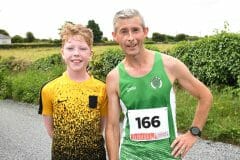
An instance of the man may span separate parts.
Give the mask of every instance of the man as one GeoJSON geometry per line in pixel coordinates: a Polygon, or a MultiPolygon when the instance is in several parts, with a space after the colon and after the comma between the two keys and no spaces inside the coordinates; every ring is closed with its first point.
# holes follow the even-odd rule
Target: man
{"type": "Polygon", "coordinates": [[[144,47],[144,40],[148,33],[148,28],[145,26],[143,18],[137,10],[133,9],[128,9],[117,12],[114,18],[114,31],[112,34],[114,39],[120,46],[125,54],[124,60],[108,74],[106,79],[108,100],[108,117],[106,131],[106,141],[109,159],[114,160],[120,159],[123,160],[139,160],[141,159],[146,160],[150,159],[154,160],[159,159],[179,159],[185,156],[200,135],[205,124],[212,101],[212,95],[208,88],[191,74],[187,67],[179,60],[171,56],[149,50],[144,47]],[[190,130],[181,136],[177,136],[176,119],[173,85],[176,81],[192,95],[198,99],[195,116],[190,130]],[[125,116],[123,123],[123,129],[120,141],[120,136],[119,117],[121,109],[125,116]]]}

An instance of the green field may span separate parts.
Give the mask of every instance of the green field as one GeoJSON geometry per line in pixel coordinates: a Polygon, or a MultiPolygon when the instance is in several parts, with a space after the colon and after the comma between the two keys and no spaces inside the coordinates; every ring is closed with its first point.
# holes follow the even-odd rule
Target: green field
{"type": "MultiPolygon", "coordinates": [[[[46,57],[53,54],[60,53],[60,48],[58,47],[51,47],[49,48],[27,48],[9,49],[0,49],[0,57],[5,58],[12,57],[10,56],[15,57],[16,60],[23,60],[34,61],[40,58],[46,57]]],[[[115,48],[119,46],[94,46],[93,48],[94,54],[100,54],[105,50],[108,48],[115,48]]],[[[170,44],[158,44],[157,46],[161,52],[168,52],[168,50],[174,45],[170,44]]]]}

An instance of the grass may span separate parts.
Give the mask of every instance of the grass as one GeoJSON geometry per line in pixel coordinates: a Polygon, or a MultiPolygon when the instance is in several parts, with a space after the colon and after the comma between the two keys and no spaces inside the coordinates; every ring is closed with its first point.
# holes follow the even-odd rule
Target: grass
{"type": "Polygon", "coordinates": [[[173,48],[174,44],[157,44],[157,46],[161,52],[165,53],[169,53],[172,48],[173,48]]]}
{"type": "MultiPolygon", "coordinates": [[[[232,94],[232,89],[228,88],[224,89],[218,89],[214,87],[210,87],[214,98],[213,104],[209,113],[207,121],[203,131],[202,138],[206,139],[228,143],[240,145],[240,125],[239,127],[240,121],[240,97],[236,95],[232,94]]],[[[197,100],[191,96],[185,91],[181,89],[177,88],[176,91],[177,115],[177,124],[180,132],[186,132],[192,122],[195,112],[195,108],[197,104],[197,100]]]]}
{"type": "MultiPolygon", "coordinates": [[[[49,56],[50,55],[59,53],[60,55],[60,48],[58,47],[52,47],[48,48],[27,48],[9,49],[0,49],[0,57],[2,57],[4,59],[10,57],[15,57],[16,60],[25,60],[32,61],[32,62],[38,59],[49,56]]],[[[103,52],[106,48],[113,48],[117,46],[95,46],[93,49],[94,54],[98,54],[103,52]]]]}
{"type": "MultiPolygon", "coordinates": [[[[16,60],[23,60],[34,61],[41,58],[46,57],[53,54],[60,53],[60,48],[58,47],[51,47],[47,48],[27,48],[9,49],[0,49],[0,57],[5,58],[3,59],[10,57],[15,57],[16,60]]],[[[105,50],[108,48],[115,48],[119,46],[114,45],[112,46],[94,46],[93,49],[94,54],[100,54],[105,50]]],[[[168,52],[171,48],[174,45],[170,44],[158,44],[157,46],[161,52],[168,52]]]]}
{"type": "Polygon", "coordinates": [[[57,47],[53,47],[51,48],[27,48],[9,49],[0,49],[0,57],[2,57],[4,59],[10,57],[15,57],[17,61],[18,60],[23,60],[34,61],[41,58],[46,57],[53,54],[60,53],[60,49],[57,47]]]}

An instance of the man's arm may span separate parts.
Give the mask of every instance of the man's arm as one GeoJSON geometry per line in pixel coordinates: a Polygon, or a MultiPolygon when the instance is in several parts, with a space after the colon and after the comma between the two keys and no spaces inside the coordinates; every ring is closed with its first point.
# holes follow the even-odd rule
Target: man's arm
{"type": "MultiPolygon", "coordinates": [[[[201,129],[202,130],[206,122],[208,115],[212,102],[212,95],[210,91],[205,85],[192,75],[187,67],[182,62],[177,59],[173,58],[172,61],[173,66],[170,67],[170,71],[172,75],[174,81],[176,81],[187,91],[193,96],[197,98],[198,102],[196,109],[195,115],[191,126],[195,126],[201,129]]],[[[189,131],[188,132],[176,138],[172,145],[173,149],[173,150],[172,154],[177,157],[177,156],[181,154],[183,158],[196,141],[197,137],[192,135],[189,131]]]]}
{"type": "Polygon", "coordinates": [[[107,90],[108,100],[108,108],[107,123],[105,133],[106,139],[106,143],[109,160],[118,160],[119,158],[119,149],[120,133],[119,122],[120,108],[118,92],[118,85],[119,87],[118,80],[118,74],[116,69],[109,73],[106,79],[107,90]]]}
{"type": "Polygon", "coordinates": [[[49,136],[52,138],[53,136],[53,117],[51,116],[45,116],[44,114],[43,118],[45,127],[47,131],[49,136]]]}

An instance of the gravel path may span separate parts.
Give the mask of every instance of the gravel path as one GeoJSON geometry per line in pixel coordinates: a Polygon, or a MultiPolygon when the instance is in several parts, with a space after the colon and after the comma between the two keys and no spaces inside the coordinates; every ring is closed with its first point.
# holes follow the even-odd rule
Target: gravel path
{"type": "MultiPolygon", "coordinates": [[[[51,141],[47,134],[43,124],[42,117],[37,114],[38,106],[34,105],[26,104],[22,103],[14,102],[10,100],[0,100],[0,160],[50,160],[51,141]]],[[[193,147],[188,154],[183,160],[240,160],[240,147],[228,144],[217,142],[206,141],[200,139],[193,147]]]]}
{"type": "Polygon", "coordinates": [[[51,143],[43,124],[42,117],[36,113],[38,109],[37,106],[30,105],[28,104],[18,103],[8,100],[1,100],[0,103],[0,160],[49,160],[50,158],[51,143]]]}

